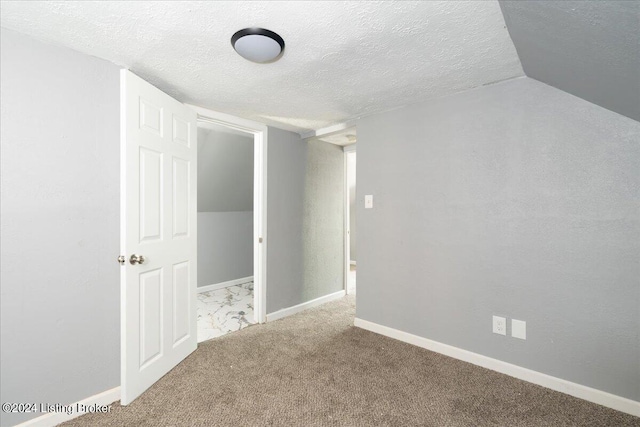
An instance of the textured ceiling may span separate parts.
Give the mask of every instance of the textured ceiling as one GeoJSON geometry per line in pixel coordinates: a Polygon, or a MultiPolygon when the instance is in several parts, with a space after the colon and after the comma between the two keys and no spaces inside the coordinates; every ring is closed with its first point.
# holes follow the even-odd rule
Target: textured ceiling
{"type": "Polygon", "coordinates": [[[21,1],[1,3],[1,25],[50,43],[61,45],[123,65],[179,100],[302,133],[361,116],[391,109],[429,98],[523,75],[522,67],[508,33],[498,1],[350,2],[171,2],[119,2],[21,1]],[[285,39],[286,49],[282,59],[272,64],[257,64],[246,61],[235,53],[229,39],[237,30],[250,26],[265,27],[278,33],[285,39]]]}
{"type": "Polygon", "coordinates": [[[506,22],[522,63],[526,75],[616,112],[640,121],[640,1],[500,1],[506,22]]]}
{"type": "Polygon", "coordinates": [[[336,145],[342,146],[346,146],[354,144],[357,142],[357,130],[354,126],[353,128],[347,129],[338,133],[317,138],[323,141],[336,145]]]}

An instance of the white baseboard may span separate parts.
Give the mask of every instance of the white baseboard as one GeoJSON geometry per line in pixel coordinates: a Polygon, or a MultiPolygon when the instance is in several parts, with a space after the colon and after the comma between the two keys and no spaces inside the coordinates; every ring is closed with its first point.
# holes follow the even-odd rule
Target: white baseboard
{"type": "Polygon", "coordinates": [[[236,279],[224,282],[203,286],[197,288],[197,292],[200,293],[213,291],[221,289],[228,287],[250,282],[254,280],[254,276],[250,276],[244,278],[236,279]]]}
{"type": "Polygon", "coordinates": [[[17,425],[14,427],[52,427],[80,416],[90,412],[89,411],[80,409],[79,406],[89,406],[94,405],[103,406],[107,406],[121,398],[120,386],[114,388],[92,396],[75,403],[69,405],[65,405],[65,409],[60,409],[60,412],[50,412],[38,417],[17,425]]]}
{"type": "Polygon", "coordinates": [[[445,344],[395,329],[361,319],[355,317],[354,326],[364,329],[417,346],[457,359],[492,370],[560,392],[636,416],[640,417],[640,402],[629,399],[532,370],[445,344]]]}
{"type": "Polygon", "coordinates": [[[277,320],[300,312],[323,304],[334,300],[339,299],[345,296],[345,289],[337,292],[320,297],[294,306],[279,310],[273,313],[267,314],[267,322],[277,320]]]}

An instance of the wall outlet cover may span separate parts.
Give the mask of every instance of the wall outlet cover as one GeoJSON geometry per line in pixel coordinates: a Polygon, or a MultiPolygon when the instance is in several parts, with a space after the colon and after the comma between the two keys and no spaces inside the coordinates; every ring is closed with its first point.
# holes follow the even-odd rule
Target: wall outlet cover
{"type": "Polygon", "coordinates": [[[511,335],[512,337],[521,339],[526,340],[526,322],[520,320],[512,319],[511,326],[511,335]]]}
{"type": "Polygon", "coordinates": [[[506,335],[506,319],[505,317],[493,316],[493,333],[501,335],[506,335]]]}

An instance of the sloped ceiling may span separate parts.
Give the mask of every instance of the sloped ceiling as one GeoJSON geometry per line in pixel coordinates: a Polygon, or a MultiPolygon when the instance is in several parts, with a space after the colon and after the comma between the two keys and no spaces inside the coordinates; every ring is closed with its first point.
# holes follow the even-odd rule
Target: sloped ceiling
{"type": "Polygon", "coordinates": [[[249,211],[253,210],[253,135],[232,133],[218,126],[203,123],[198,129],[198,200],[198,212],[220,212],[249,211]]]}
{"type": "Polygon", "coordinates": [[[266,2],[178,1],[151,2],[71,1],[10,1],[1,3],[0,25],[41,40],[109,60],[125,67],[181,101],[303,133],[355,118],[506,79],[522,76],[523,71],[497,1],[347,2],[313,1],[266,2]],[[254,64],[238,56],[230,45],[230,38],[237,30],[250,26],[265,27],[278,33],[285,39],[286,49],[282,59],[272,64],[254,64]]]}
{"type": "Polygon", "coordinates": [[[517,50],[526,75],[613,111],[640,121],[640,1],[519,1],[501,1],[501,5],[509,31],[517,50]]]}

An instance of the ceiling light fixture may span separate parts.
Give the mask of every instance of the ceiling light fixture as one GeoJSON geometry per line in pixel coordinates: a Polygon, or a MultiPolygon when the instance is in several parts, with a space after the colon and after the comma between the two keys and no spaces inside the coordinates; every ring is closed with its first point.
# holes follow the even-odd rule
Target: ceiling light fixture
{"type": "Polygon", "coordinates": [[[260,63],[267,63],[274,62],[280,58],[284,51],[285,44],[283,39],[279,35],[272,31],[260,28],[245,28],[235,33],[231,39],[231,44],[238,54],[250,61],[260,63]]]}

